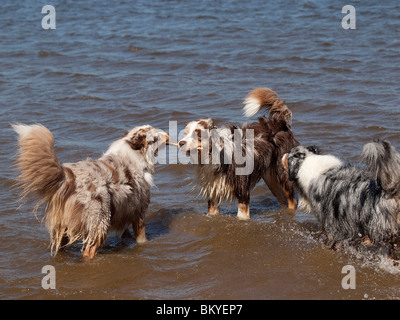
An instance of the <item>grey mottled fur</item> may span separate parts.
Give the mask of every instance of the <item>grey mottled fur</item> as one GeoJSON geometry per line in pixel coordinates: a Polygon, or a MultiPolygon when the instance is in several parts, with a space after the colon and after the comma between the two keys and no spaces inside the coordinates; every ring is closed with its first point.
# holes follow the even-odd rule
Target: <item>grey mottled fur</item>
{"type": "Polygon", "coordinates": [[[366,236],[374,243],[390,240],[399,236],[400,208],[399,200],[400,180],[400,157],[388,141],[375,141],[364,146],[362,157],[365,166],[357,166],[347,163],[343,163],[335,157],[328,155],[322,155],[314,148],[299,146],[291,150],[287,157],[287,165],[290,178],[294,180],[299,193],[300,201],[302,208],[314,213],[326,234],[329,241],[335,241],[348,239],[352,240],[366,236]]]}

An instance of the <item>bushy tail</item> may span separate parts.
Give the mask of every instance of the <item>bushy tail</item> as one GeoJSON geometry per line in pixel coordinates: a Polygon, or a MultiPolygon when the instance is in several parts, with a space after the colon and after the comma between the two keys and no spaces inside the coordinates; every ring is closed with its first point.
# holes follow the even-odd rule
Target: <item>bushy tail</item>
{"type": "Polygon", "coordinates": [[[367,166],[369,171],[373,173],[375,179],[379,182],[382,187],[390,196],[398,198],[400,197],[400,156],[390,142],[383,140],[377,140],[364,146],[362,154],[362,160],[367,166]]]}
{"type": "Polygon", "coordinates": [[[246,117],[251,117],[257,113],[263,108],[267,109],[269,113],[269,118],[275,118],[273,119],[283,120],[287,123],[290,128],[292,120],[292,113],[286,105],[284,100],[280,99],[275,91],[267,88],[255,88],[247,95],[244,101],[244,106],[243,110],[246,117]]]}
{"type": "Polygon", "coordinates": [[[54,137],[48,129],[41,125],[31,125],[15,124],[11,126],[19,134],[19,149],[16,162],[16,167],[20,172],[18,178],[17,186],[22,189],[21,196],[23,200],[26,196],[31,196],[39,200],[35,207],[35,211],[42,204],[50,200],[65,179],[65,173],[54,152],[54,137]]]}

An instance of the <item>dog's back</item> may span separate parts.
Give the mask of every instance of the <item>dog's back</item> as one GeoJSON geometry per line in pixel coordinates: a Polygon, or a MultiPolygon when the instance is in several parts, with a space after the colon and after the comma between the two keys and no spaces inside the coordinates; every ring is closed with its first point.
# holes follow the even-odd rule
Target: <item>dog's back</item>
{"type": "Polygon", "coordinates": [[[345,164],[340,167],[332,168],[323,174],[311,184],[309,194],[309,199],[313,207],[313,211],[323,227],[330,241],[334,241],[360,238],[367,235],[371,241],[377,243],[381,241],[388,240],[392,236],[397,234],[399,230],[399,226],[397,220],[397,215],[399,211],[399,203],[393,198],[388,197],[387,193],[373,177],[372,173],[349,164],[345,164]]]}
{"type": "Polygon", "coordinates": [[[19,134],[19,148],[16,166],[20,173],[18,179],[18,185],[22,190],[21,198],[30,197],[38,200],[35,210],[42,204],[47,203],[43,218],[50,234],[52,252],[57,253],[60,247],[81,239],[85,247],[84,257],[93,258],[98,247],[104,242],[108,232],[113,230],[122,233],[129,225],[133,226],[137,243],[145,242],[144,215],[150,201],[150,189],[152,185],[152,177],[153,163],[149,160],[160,144],[164,142],[157,130],[149,126],[138,127],[128,133],[121,139],[112,144],[108,152],[97,160],[88,159],[83,161],[61,165],[54,152],[54,137],[48,129],[40,125],[13,125],[14,130],[19,134]]]}

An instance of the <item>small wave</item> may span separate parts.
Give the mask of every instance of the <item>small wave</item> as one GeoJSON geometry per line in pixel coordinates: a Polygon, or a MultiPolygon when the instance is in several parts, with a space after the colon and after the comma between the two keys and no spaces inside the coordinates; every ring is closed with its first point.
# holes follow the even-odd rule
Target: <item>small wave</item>
{"type": "Polygon", "coordinates": [[[346,73],[350,73],[354,71],[348,68],[343,68],[327,67],[323,67],[322,70],[331,72],[346,73]]]}
{"type": "Polygon", "coordinates": [[[169,116],[170,114],[172,118],[173,117],[176,116],[176,117],[181,116],[192,115],[192,113],[191,112],[181,111],[177,111],[175,110],[171,112],[168,112],[169,116]]]}
{"type": "Polygon", "coordinates": [[[150,54],[153,56],[163,56],[171,54],[171,52],[167,51],[155,51],[150,54]]]}
{"type": "Polygon", "coordinates": [[[41,57],[57,56],[62,56],[62,55],[56,52],[40,51],[39,50],[38,56],[41,57]]]}
{"type": "MultiPolygon", "coordinates": [[[[293,56],[285,59],[285,60],[290,61],[295,61],[312,62],[324,62],[328,60],[328,59],[323,57],[321,58],[306,58],[297,56],[293,56]]],[[[276,60],[279,61],[281,61],[281,59],[276,60]]]]}
{"type": "MultiPolygon", "coordinates": [[[[395,275],[400,275],[400,270],[399,261],[394,260],[388,256],[388,245],[378,245],[366,246],[358,241],[343,241],[336,243],[334,251],[341,255],[344,255],[351,259],[354,259],[360,267],[371,269],[376,272],[380,273],[383,272],[395,275]]],[[[303,216],[307,216],[307,214],[301,215],[298,219],[299,213],[296,213],[296,218],[298,225],[292,228],[291,232],[299,235],[309,242],[326,248],[330,248],[324,243],[324,234],[322,234],[319,226],[316,220],[308,217],[305,221],[302,220],[303,216]]]]}
{"type": "Polygon", "coordinates": [[[194,67],[195,70],[204,70],[210,68],[210,65],[209,64],[201,63],[203,64],[199,64],[194,67]]]}
{"type": "Polygon", "coordinates": [[[361,266],[366,268],[370,268],[378,272],[383,271],[390,274],[396,275],[400,274],[400,267],[397,262],[388,256],[388,250],[387,246],[381,245],[374,245],[370,247],[359,244],[347,243],[345,242],[341,244],[341,249],[345,254],[355,258],[357,260],[358,260],[361,266]]]}
{"type": "Polygon", "coordinates": [[[134,109],[140,108],[140,106],[133,104],[126,104],[124,105],[128,108],[136,108],[134,109]]]}
{"type": "Polygon", "coordinates": [[[86,100],[103,101],[109,101],[106,99],[94,96],[83,95],[81,96],[68,97],[58,98],[54,100],[57,101],[67,101],[82,100],[86,100]]]}
{"type": "MultiPolygon", "coordinates": [[[[0,177],[0,185],[2,185],[8,188],[15,188],[16,182],[16,180],[14,179],[4,177],[0,177]]],[[[9,168],[9,170],[13,170],[13,168],[9,168]]]]}
{"type": "Polygon", "coordinates": [[[95,75],[91,74],[89,74],[75,73],[71,75],[71,77],[76,78],[91,77],[95,77],[95,75]]]}
{"type": "Polygon", "coordinates": [[[129,47],[129,51],[132,52],[136,52],[141,51],[147,49],[143,47],[139,47],[131,45],[129,47]]]}
{"type": "Polygon", "coordinates": [[[202,20],[214,20],[218,21],[219,20],[216,16],[204,15],[199,15],[195,17],[195,19],[202,20]]]}
{"type": "Polygon", "coordinates": [[[88,100],[103,101],[107,101],[107,99],[104,99],[99,97],[91,96],[84,95],[80,97],[82,98],[80,99],[84,100],[88,100]]]}
{"type": "Polygon", "coordinates": [[[94,77],[96,76],[92,74],[74,73],[67,72],[61,71],[56,71],[54,72],[48,72],[48,75],[62,76],[66,76],[74,78],[94,77]]]}
{"type": "Polygon", "coordinates": [[[268,72],[274,73],[276,72],[280,72],[284,74],[291,75],[310,75],[310,73],[299,71],[290,70],[283,68],[276,67],[278,68],[273,68],[268,70],[268,72]]]}

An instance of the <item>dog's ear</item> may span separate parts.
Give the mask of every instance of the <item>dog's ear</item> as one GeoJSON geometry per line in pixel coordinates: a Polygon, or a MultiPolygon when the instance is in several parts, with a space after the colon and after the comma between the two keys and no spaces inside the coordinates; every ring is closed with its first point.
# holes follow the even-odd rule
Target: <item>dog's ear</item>
{"type": "Polygon", "coordinates": [[[134,135],[131,139],[126,140],[133,150],[139,150],[145,147],[146,143],[146,133],[139,131],[138,133],[134,135]]]}
{"type": "Polygon", "coordinates": [[[205,119],[200,119],[196,120],[197,123],[205,129],[209,129],[210,130],[215,128],[214,122],[212,118],[209,118],[205,119]]]}
{"type": "Polygon", "coordinates": [[[216,128],[215,123],[214,125],[214,120],[210,118],[209,121],[209,129],[211,130],[216,128]]]}
{"type": "Polygon", "coordinates": [[[320,153],[319,147],[318,149],[316,146],[309,146],[305,148],[307,149],[307,150],[317,155],[321,154],[320,153]]]}

